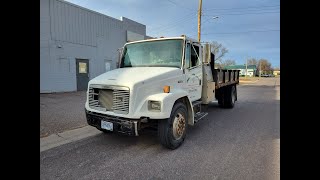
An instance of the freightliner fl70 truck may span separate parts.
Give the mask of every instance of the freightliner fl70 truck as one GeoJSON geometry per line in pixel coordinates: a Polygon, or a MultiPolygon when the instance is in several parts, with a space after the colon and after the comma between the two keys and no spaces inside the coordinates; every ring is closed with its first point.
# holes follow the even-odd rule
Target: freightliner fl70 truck
{"type": "Polygon", "coordinates": [[[160,143],[164,146],[170,149],[176,149],[184,142],[187,132],[189,126],[194,126],[197,122],[205,117],[208,113],[204,111],[210,102],[218,102],[219,106],[223,108],[233,108],[237,97],[237,84],[239,84],[239,70],[223,70],[214,68],[214,55],[211,51],[210,44],[202,44],[190,38],[183,35],[179,37],[161,38],[144,40],[126,43],[119,53],[119,57],[118,68],[100,75],[89,81],[85,106],[85,111],[88,124],[95,127],[105,133],[116,132],[134,136],[138,136],[141,129],[149,127],[157,130],[160,143]]]}

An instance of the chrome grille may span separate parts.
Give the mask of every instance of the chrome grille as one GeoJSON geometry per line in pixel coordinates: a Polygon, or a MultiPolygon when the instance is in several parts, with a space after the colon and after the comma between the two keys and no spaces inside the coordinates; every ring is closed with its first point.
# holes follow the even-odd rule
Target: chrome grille
{"type": "Polygon", "coordinates": [[[91,85],[89,88],[88,100],[90,108],[95,109],[101,111],[112,111],[116,113],[128,114],[129,110],[129,99],[130,95],[129,88],[122,87],[106,86],[106,87],[94,85],[93,88],[91,85]]]}
{"type": "Polygon", "coordinates": [[[128,113],[129,109],[129,90],[119,90],[115,89],[113,92],[113,109],[115,112],[124,113],[128,113]]]}
{"type": "Polygon", "coordinates": [[[99,94],[98,91],[94,91],[96,90],[92,87],[89,87],[89,92],[88,97],[89,103],[89,107],[94,109],[99,108],[100,108],[99,102],[98,98],[95,97],[98,97],[99,94]]]}

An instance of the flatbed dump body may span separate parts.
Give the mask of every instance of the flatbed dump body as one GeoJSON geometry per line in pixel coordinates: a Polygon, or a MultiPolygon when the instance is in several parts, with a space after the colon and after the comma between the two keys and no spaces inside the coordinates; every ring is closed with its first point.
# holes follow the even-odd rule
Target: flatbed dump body
{"type": "Polygon", "coordinates": [[[213,72],[214,81],[216,84],[216,89],[218,89],[218,88],[233,84],[239,84],[239,74],[240,70],[228,70],[218,69],[214,69],[213,72]]]}

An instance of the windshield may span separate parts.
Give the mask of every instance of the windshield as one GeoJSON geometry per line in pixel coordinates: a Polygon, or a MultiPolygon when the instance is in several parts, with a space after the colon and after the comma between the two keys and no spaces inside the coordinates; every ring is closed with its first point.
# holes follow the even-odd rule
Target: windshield
{"type": "Polygon", "coordinates": [[[183,39],[175,39],[173,40],[164,40],[150,41],[137,43],[129,44],[125,46],[123,56],[121,60],[122,62],[122,67],[151,67],[155,66],[160,67],[176,67],[180,68],[181,66],[182,53],[183,39]]]}

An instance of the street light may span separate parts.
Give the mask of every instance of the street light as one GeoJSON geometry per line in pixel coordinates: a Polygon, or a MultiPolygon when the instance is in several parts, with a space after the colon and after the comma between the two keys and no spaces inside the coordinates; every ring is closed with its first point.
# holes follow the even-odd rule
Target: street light
{"type": "MultiPolygon", "coordinates": [[[[200,40],[201,34],[201,23],[202,9],[202,0],[199,0],[198,13],[197,12],[198,16],[198,41],[200,44],[201,40],[200,42],[201,38],[200,40]]],[[[213,19],[219,18],[218,17],[218,16],[214,16],[213,19]]]]}
{"type": "MultiPolygon", "coordinates": [[[[201,31],[200,33],[201,29],[201,21],[197,24],[199,25],[198,28],[198,37],[199,43],[200,41],[201,31]]],[[[211,20],[212,19],[217,19],[220,17],[218,16],[214,16],[210,18],[209,18],[205,21],[203,22],[207,22],[211,20]]]]}
{"type": "Polygon", "coordinates": [[[212,17],[212,19],[216,19],[220,17],[219,16],[216,16],[212,17]]]}

